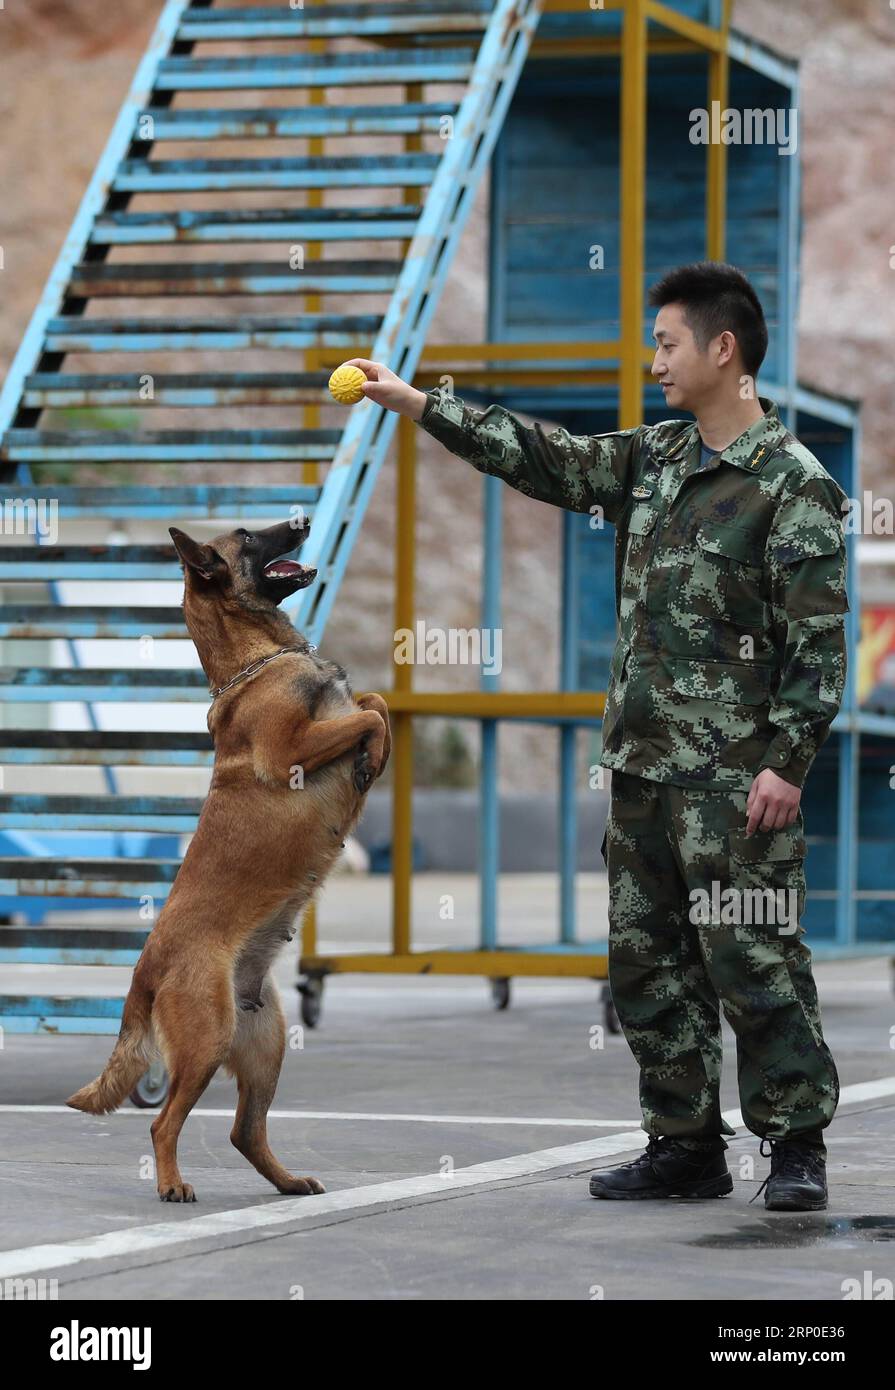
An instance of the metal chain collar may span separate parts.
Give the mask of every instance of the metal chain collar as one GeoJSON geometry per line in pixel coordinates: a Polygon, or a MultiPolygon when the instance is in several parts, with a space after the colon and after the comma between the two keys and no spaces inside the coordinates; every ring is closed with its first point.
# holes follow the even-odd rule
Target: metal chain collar
{"type": "Polygon", "coordinates": [[[317,645],[308,643],[305,647],[284,647],[273,653],[250,664],[225,684],[213,691],[209,686],[212,703],[223,693],[237,683],[258,671],[267,664],[281,655],[289,652],[304,653],[317,651],[317,645]]]}

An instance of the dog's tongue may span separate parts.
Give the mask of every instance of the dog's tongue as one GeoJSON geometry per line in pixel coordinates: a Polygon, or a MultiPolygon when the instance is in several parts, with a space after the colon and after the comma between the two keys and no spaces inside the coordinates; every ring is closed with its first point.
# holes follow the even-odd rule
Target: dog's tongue
{"type": "Polygon", "coordinates": [[[264,576],[270,578],[291,578],[299,576],[304,572],[302,566],[295,561],[287,560],[277,560],[264,567],[264,576]]]}

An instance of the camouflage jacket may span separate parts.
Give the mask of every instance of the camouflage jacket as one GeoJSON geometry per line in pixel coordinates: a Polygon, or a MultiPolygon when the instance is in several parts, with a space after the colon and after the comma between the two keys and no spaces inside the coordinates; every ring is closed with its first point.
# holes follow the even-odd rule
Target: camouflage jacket
{"type": "Polygon", "coordinates": [[[428,392],[420,425],[447,449],[534,499],[615,523],[617,632],[603,722],[602,765],[662,782],[746,790],[765,766],[800,788],[839,707],[845,682],[846,554],[843,527],[844,492],[818,461],[783,425],[774,402],[760,397],[765,416],[702,466],[696,422],[676,420],[593,436],[572,436],[563,428],[528,427],[500,405],[475,410],[440,386],[428,392]]]}

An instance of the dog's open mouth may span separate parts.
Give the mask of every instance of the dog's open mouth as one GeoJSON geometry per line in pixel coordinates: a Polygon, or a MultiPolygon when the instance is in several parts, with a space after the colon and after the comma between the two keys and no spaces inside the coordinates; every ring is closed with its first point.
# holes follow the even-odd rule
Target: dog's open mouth
{"type": "Polygon", "coordinates": [[[316,568],[303,566],[295,560],[279,559],[270,562],[264,566],[262,573],[265,580],[282,581],[287,581],[296,587],[305,587],[313,581],[317,573],[316,568]]]}
{"type": "Polygon", "coordinates": [[[264,567],[263,574],[268,578],[293,578],[299,576],[304,568],[296,562],[288,560],[272,561],[264,567]]]}

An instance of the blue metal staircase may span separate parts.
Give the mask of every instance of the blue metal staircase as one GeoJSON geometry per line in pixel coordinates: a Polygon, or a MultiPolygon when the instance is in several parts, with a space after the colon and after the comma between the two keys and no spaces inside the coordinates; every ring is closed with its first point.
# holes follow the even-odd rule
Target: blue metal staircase
{"type": "MultiPolygon", "coordinates": [[[[168,522],[275,520],[300,506],[313,518],[302,560],[318,568],[318,580],[289,611],[302,631],[319,643],[398,418],[367,401],[337,419],[341,428],[320,428],[315,407],[330,405],[321,360],[365,354],[412,378],[455,251],[538,23],[543,0],[400,0],[239,8],[168,0],[0,394],[0,467],[6,501],[0,561],[0,641],[66,644],[70,665],[17,662],[0,668],[0,697],[16,706],[86,705],[90,729],[0,728],[0,763],[11,769],[45,769],[46,793],[0,793],[0,843],[17,849],[0,857],[0,900],[45,898],[48,907],[162,901],[178,868],[179,856],[140,853],[193,828],[201,803],[194,797],[121,794],[115,769],[210,766],[212,745],[204,732],[102,729],[95,704],[207,701],[206,681],[198,667],[81,666],[79,639],[185,639],[180,608],[129,606],[128,582],[180,580],[180,567],[165,534],[168,522]],[[170,481],[172,465],[260,463],[326,466],[322,482],[253,486],[170,481]],[[83,522],[106,518],[106,526],[154,523],[166,543],[85,543],[83,522]],[[62,766],[100,769],[106,793],[61,795],[52,786],[62,766]],[[60,600],[60,583],[100,580],[109,604],[82,606],[60,600]],[[121,483],[120,470],[168,464],[167,482],[121,483]],[[399,243],[392,258],[354,260],[351,242],[399,243]],[[183,354],[214,354],[216,370],[187,371],[183,354]],[[45,585],[47,601],[17,601],[15,585],[45,585]],[[184,411],[184,428],[154,428],[153,414],[184,411]],[[306,428],[276,424],[285,409],[314,415],[306,428]],[[48,543],[37,522],[50,507],[59,531],[48,543]],[[203,157],[167,157],[169,145],[201,147],[203,157]],[[337,104],[345,88],[364,88],[369,101],[337,104]],[[103,412],[126,413],[123,427],[97,428],[103,412]],[[464,87],[459,102],[439,95],[445,83],[464,87]],[[362,202],[325,206],[330,190],[362,202]],[[283,370],[283,354],[301,354],[300,370],[283,370]],[[277,152],[295,141],[311,142],[302,154],[277,152]],[[84,833],[85,852],[71,850],[71,832],[84,833]],[[108,486],[95,481],[109,465],[114,470],[108,486]],[[51,481],[57,465],[66,465],[64,482],[51,481]],[[348,139],[351,153],[332,152],[348,139]],[[240,412],[232,429],[222,418],[240,412]]],[[[0,963],[132,964],[138,957],[146,931],[0,926],[0,963]]],[[[121,999],[0,995],[0,1026],[12,1031],[118,1031],[121,999]]]]}

